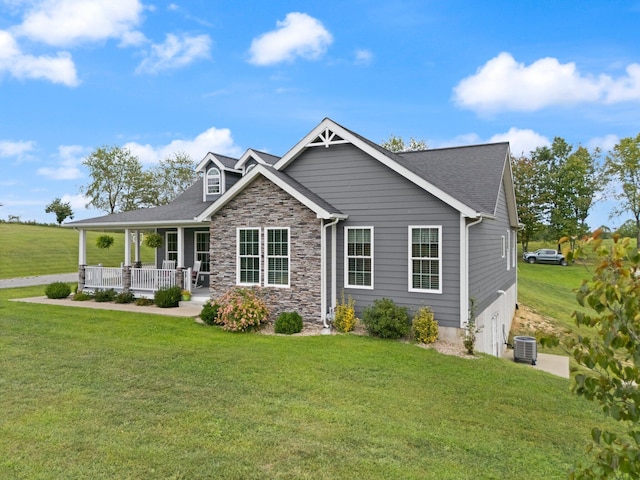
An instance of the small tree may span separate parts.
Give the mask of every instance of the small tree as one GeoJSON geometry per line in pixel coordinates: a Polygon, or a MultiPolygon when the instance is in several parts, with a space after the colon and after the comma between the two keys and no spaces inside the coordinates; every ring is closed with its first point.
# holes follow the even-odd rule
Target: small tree
{"type": "Polygon", "coordinates": [[[62,202],[60,198],[55,198],[51,203],[46,206],[45,211],[47,213],[55,213],[57,222],[59,225],[67,218],[73,219],[74,215],[69,202],[62,202]]]}
{"type": "MultiPolygon", "coordinates": [[[[592,463],[578,467],[572,474],[573,479],[592,478],[640,478],[640,372],[640,254],[629,238],[622,238],[618,235],[613,235],[613,242],[603,242],[597,230],[590,239],[578,243],[575,256],[583,256],[588,246],[597,254],[598,258],[592,280],[584,280],[577,292],[577,301],[584,310],[574,312],[575,325],[591,328],[591,334],[565,338],[562,343],[582,369],[574,375],[573,390],[576,394],[599,404],[606,415],[619,422],[623,428],[615,431],[592,428],[592,442],[587,451],[591,454],[592,463]]],[[[575,255],[569,252],[569,259],[575,255]]],[[[555,340],[549,343],[559,343],[555,340]]]]}
{"type": "Polygon", "coordinates": [[[412,137],[410,139],[408,145],[405,142],[402,137],[399,137],[392,134],[386,141],[381,142],[381,146],[386,149],[390,151],[395,153],[411,151],[419,151],[429,149],[427,144],[423,139],[418,140],[412,137]]]}

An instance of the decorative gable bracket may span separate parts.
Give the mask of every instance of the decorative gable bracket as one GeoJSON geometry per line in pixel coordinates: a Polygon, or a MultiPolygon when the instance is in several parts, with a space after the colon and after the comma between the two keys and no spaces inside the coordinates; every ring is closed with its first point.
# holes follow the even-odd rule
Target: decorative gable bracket
{"type": "Polygon", "coordinates": [[[334,132],[327,127],[321,133],[306,145],[306,147],[310,147],[323,146],[327,148],[331,145],[343,144],[350,143],[349,141],[344,139],[334,132]]]}

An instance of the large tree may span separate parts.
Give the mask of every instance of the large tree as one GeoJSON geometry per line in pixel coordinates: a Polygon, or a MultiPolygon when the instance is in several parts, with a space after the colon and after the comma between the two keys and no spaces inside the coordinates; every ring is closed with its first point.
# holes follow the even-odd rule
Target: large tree
{"type": "Polygon", "coordinates": [[[191,186],[196,179],[195,168],[194,162],[189,155],[183,152],[177,152],[172,156],[162,159],[159,164],[147,172],[149,174],[147,187],[144,200],[145,206],[154,206],[167,204],[173,200],[191,186]]]}
{"type": "Polygon", "coordinates": [[[512,157],[511,160],[514,178],[516,199],[518,211],[518,217],[523,226],[518,235],[524,251],[528,251],[528,243],[542,227],[542,222],[544,211],[544,204],[540,201],[541,191],[541,170],[537,168],[537,165],[530,157],[522,156],[518,158],[512,157]]]}
{"type": "Polygon", "coordinates": [[[636,240],[640,246],[640,133],[635,137],[622,138],[605,159],[605,171],[609,184],[613,186],[612,198],[620,202],[611,212],[611,216],[618,216],[628,212],[632,214],[637,230],[636,240]]]}
{"type": "Polygon", "coordinates": [[[92,181],[87,187],[81,187],[81,191],[89,200],[87,205],[111,213],[133,210],[140,207],[144,196],[143,192],[148,178],[143,172],[142,165],[138,159],[130,150],[116,146],[104,146],[97,149],[82,162],[89,170],[92,181]]]}
{"type": "Polygon", "coordinates": [[[112,213],[162,205],[169,203],[193,184],[196,178],[194,163],[186,153],[179,152],[163,159],[155,166],[144,170],[138,158],[127,149],[115,146],[97,148],[83,163],[89,169],[92,182],[79,190],[90,199],[88,205],[112,213]]]}
{"type": "Polygon", "coordinates": [[[595,159],[599,156],[599,151],[589,152],[585,147],[579,147],[574,151],[572,146],[560,137],[555,137],[550,147],[539,147],[531,153],[531,159],[540,173],[540,202],[544,207],[545,221],[552,237],[556,239],[565,236],[574,239],[588,232],[588,227],[586,219],[592,206],[597,192],[601,190],[601,185],[598,172],[595,166],[595,159]]]}
{"type": "Polygon", "coordinates": [[[69,202],[62,202],[60,198],[55,198],[51,203],[46,206],[45,211],[47,213],[55,213],[58,224],[60,224],[67,218],[73,219],[74,215],[71,206],[69,202]]]}

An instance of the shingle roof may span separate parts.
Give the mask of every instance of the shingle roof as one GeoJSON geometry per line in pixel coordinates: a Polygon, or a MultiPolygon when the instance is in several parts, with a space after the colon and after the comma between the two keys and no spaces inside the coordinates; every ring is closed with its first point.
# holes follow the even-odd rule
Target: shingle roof
{"type": "Polygon", "coordinates": [[[500,143],[438,149],[413,152],[404,152],[396,155],[400,164],[477,211],[494,215],[508,153],[508,143],[500,143]]]}
{"type": "Polygon", "coordinates": [[[67,223],[64,225],[77,226],[100,224],[107,226],[111,224],[145,223],[154,222],[161,224],[163,222],[191,221],[214,202],[202,202],[202,181],[200,178],[190,187],[169,204],[155,207],[117,213],[67,223]]]}

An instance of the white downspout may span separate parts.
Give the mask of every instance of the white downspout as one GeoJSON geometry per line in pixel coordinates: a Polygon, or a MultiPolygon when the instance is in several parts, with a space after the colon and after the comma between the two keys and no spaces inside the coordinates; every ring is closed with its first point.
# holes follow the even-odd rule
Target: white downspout
{"type": "MultiPolygon", "coordinates": [[[[340,221],[337,217],[330,222],[322,226],[321,235],[321,302],[323,327],[328,330],[330,327],[327,322],[327,288],[326,284],[327,277],[326,266],[327,256],[326,233],[327,227],[334,226],[340,221]]],[[[332,232],[332,277],[332,295],[336,288],[335,281],[335,247],[335,228],[332,232]]],[[[332,304],[336,300],[332,299],[332,304]]]]}
{"type": "Polygon", "coordinates": [[[462,254],[461,279],[461,303],[460,325],[462,328],[467,320],[469,305],[469,228],[482,222],[483,218],[481,215],[478,219],[465,225],[464,244],[461,254],[462,254]]]}

